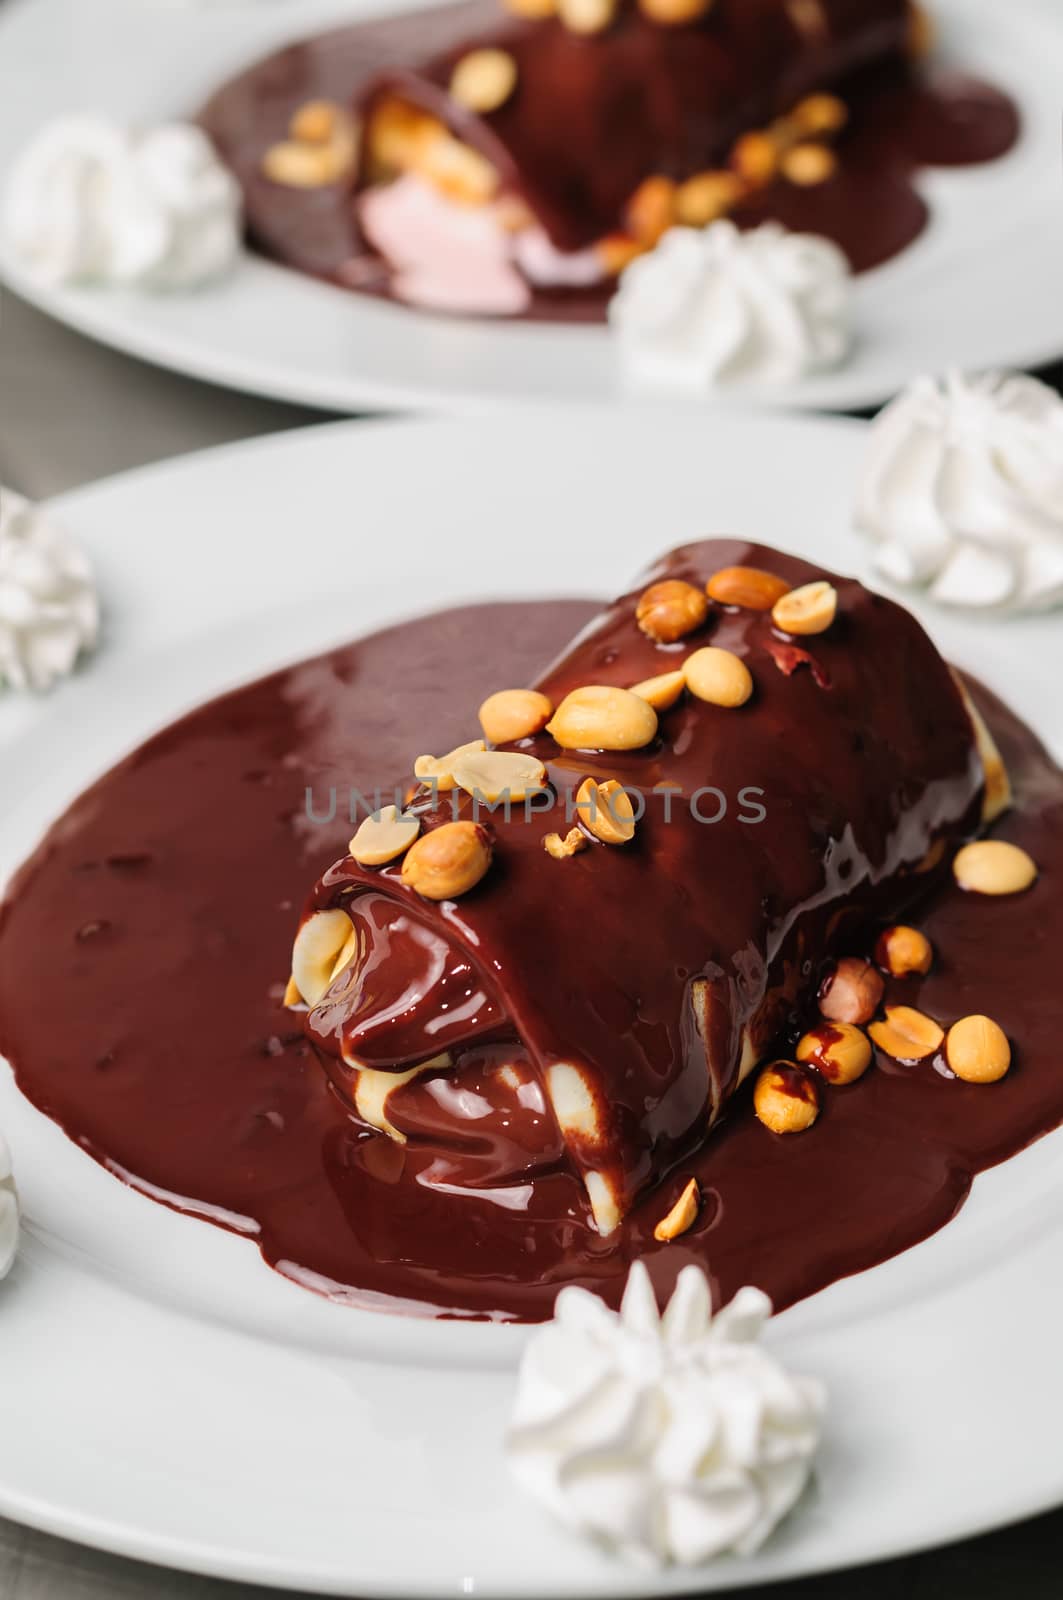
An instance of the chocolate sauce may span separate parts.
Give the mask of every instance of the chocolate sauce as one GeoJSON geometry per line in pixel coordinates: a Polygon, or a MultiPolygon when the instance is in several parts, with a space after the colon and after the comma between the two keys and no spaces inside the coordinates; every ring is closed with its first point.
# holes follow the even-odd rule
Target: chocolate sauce
{"type": "Polygon", "coordinates": [[[992,1087],[946,1081],[930,1064],[901,1068],[883,1058],[854,1086],[824,1087],[822,1116],[809,1133],[781,1139],[757,1124],[744,1092],[696,1159],[686,1160],[614,1236],[602,1239],[589,1226],[581,1183],[563,1167],[549,1119],[511,1121],[496,1086],[500,1046],[481,1045],[483,1079],[464,1083],[481,1098],[466,1151],[447,1174],[434,1167],[433,1118],[454,1116],[428,1083],[410,1084],[393,1111],[411,1140],[405,1148],[352,1122],[282,1000],[293,930],[307,886],[341,853],[350,832],[345,795],[407,774],[412,753],[455,745],[469,734],[490,660],[493,682],[525,683],[597,608],[575,602],[457,609],[381,634],[218,699],[162,732],[81,797],[14,880],[0,920],[0,1041],[24,1093],[96,1160],[175,1197],[255,1219],[263,1257],[298,1277],[302,1268],[368,1299],[381,1293],[437,1313],[537,1320],[549,1315],[559,1286],[581,1281],[616,1303],[630,1259],[645,1255],[662,1295],[687,1261],[704,1263],[721,1298],[746,1282],[761,1284],[780,1306],[897,1253],[945,1224],[963,1202],[973,1177],[1063,1121],[1054,994],[1056,954],[1063,936],[1063,777],[1021,723],[987,693],[978,695],[1016,783],[1018,805],[996,831],[1028,848],[1041,867],[1040,882],[1018,899],[976,899],[940,881],[918,919],[937,952],[929,977],[890,981],[887,999],[919,1005],[944,1021],[977,1009],[997,1018],[1016,1048],[1012,1073],[992,1087]],[[694,1174],[705,1198],[695,1228],[669,1246],[654,1243],[652,1228],[694,1174]],[[475,1187],[525,1160],[528,1181],[495,1194],[475,1187]],[[306,820],[306,786],[321,813],[335,785],[338,814],[326,825],[306,820]]]}
{"type": "MultiPolygon", "coordinates": [[[[464,0],[442,9],[350,25],[278,51],[219,89],[201,119],[243,187],[250,238],[259,249],[294,268],[367,293],[389,294],[387,280],[366,256],[348,183],[310,191],[276,185],[261,176],[262,157],[285,133],[294,110],[313,97],[358,105],[378,84],[406,90],[495,160],[507,186],[526,196],[557,243],[571,249],[619,228],[623,204],[642,178],[656,171],[680,177],[723,161],[736,134],[766,122],[811,88],[834,87],[849,103],[852,118],[839,143],[837,176],[815,189],[778,182],[735,214],[743,227],[769,218],[834,239],[862,272],[905,250],[924,229],[930,213],[915,184],[923,166],[975,164],[1000,157],[1015,144],[1021,123],[1013,102],[992,87],[951,73],[917,72],[901,55],[906,8],[895,0],[829,0],[833,42],[802,42],[778,0],[717,4],[703,25],[673,30],[649,24],[632,5],[605,37],[586,39],[567,34],[559,22],[529,23],[501,15],[495,0],[464,0]],[[453,60],[473,44],[506,48],[518,62],[522,92],[488,118],[462,117],[443,92],[453,60]]],[[[560,321],[602,321],[611,285],[587,290],[536,291],[528,317],[560,321]]]]}

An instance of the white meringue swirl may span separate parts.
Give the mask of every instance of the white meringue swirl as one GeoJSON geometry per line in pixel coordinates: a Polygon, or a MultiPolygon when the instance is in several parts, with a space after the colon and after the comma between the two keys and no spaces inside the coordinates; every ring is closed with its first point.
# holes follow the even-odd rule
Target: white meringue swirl
{"type": "Polygon", "coordinates": [[[7,1276],[14,1262],[17,1251],[20,1227],[20,1217],[17,1191],[15,1185],[10,1151],[2,1135],[0,1135],[0,1280],[7,1276]]]}
{"type": "Polygon", "coordinates": [[[942,604],[985,609],[1044,610],[1063,602],[1063,400],[1045,384],[1027,376],[994,374],[968,379],[955,372],[941,380],[922,376],[887,407],[872,424],[867,459],[858,493],[856,523],[861,530],[879,542],[874,561],[883,575],[900,584],[924,586],[942,604]]]}
{"type": "Polygon", "coordinates": [[[17,689],[45,690],[72,671],[81,652],[94,646],[98,632],[98,604],[91,566],[81,549],[27,500],[6,489],[0,492],[0,682],[17,689]]]}
{"type": "Polygon", "coordinates": [[[720,221],[703,230],[672,228],[654,250],[631,263],[622,274],[608,313],[624,367],[632,383],[652,388],[704,392],[723,382],[783,383],[839,365],[850,350],[851,272],[845,256],[832,242],[818,236],[793,233],[771,222],[744,234],[730,221],[720,221]]]}
{"type": "Polygon", "coordinates": [[[558,1298],[554,1321],[534,1336],[524,1356],[508,1453],[519,1483],[571,1528],[642,1565],[700,1564],[727,1552],[752,1554],[793,1506],[806,1485],[819,1439],[825,1393],[815,1380],[790,1376],[757,1342],[772,1305],[760,1291],[748,1287],[713,1318],[707,1279],[697,1266],[684,1267],[664,1316],[659,1315],[648,1273],[640,1262],[631,1269],[619,1316],[582,1288],[564,1289],[558,1298]]]}
{"type": "Polygon", "coordinates": [[[204,132],[190,125],[174,124],[135,134],[101,117],[63,117],[45,127],[17,157],[8,180],[4,205],[4,230],[14,250],[32,271],[50,283],[140,286],[157,290],[189,290],[220,275],[234,264],[241,246],[241,198],[237,183],[220,161],[204,132]]]}

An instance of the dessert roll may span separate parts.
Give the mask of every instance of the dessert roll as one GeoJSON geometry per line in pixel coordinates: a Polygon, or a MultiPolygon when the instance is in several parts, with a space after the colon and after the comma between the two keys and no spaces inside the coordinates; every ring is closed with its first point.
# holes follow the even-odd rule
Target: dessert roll
{"type": "Polygon", "coordinates": [[[554,16],[549,0],[534,17],[510,17],[493,30],[414,69],[382,74],[370,84],[359,108],[364,135],[359,215],[369,241],[394,264],[413,297],[486,299],[499,312],[515,309],[522,277],[538,287],[584,287],[611,276],[676,222],[702,226],[725,215],[775,180],[782,163],[792,162],[795,183],[818,183],[832,170],[831,144],[848,121],[843,92],[863,69],[905,56],[912,38],[910,0],[641,0],[574,0],[554,16]],[[447,284],[444,257],[476,287],[447,284]]]}
{"type": "Polygon", "coordinates": [[[814,1006],[827,963],[859,946],[870,921],[892,922],[922,893],[939,863],[1008,803],[1007,774],[960,683],[913,617],[891,601],[771,549],[715,540],[674,550],[584,632],[530,691],[484,682],[484,735],[444,757],[410,755],[416,780],[404,804],[364,823],[343,858],[315,886],[295,942],[289,1003],[306,1008],[305,1028],[339,1095],[365,1127],[398,1142],[429,1136],[456,1156],[439,1181],[455,1191],[491,1188],[513,1206],[540,1175],[566,1167],[580,1176],[597,1230],[608,1235],[640,1197],[707,1138],[753,1067],[774,1055],[814,1006]]]}

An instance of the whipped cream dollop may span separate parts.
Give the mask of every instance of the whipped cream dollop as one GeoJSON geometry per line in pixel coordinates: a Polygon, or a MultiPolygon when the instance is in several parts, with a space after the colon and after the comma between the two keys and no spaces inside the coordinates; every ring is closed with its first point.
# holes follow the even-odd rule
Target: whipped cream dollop
{"type": "Polygon", "coordinates": [[[7,1276],[14,1262],[17,1251],[20,1223],[19,1204],[15,1185],[10,1151],[2,1135],[0,1135],[0,1280],[7,1276]]]}
{"type": "Polygon", "coordinates": [[[205,134],[191,125],[174,124],[136,133],[99,116],[62,117],[44,128],[17,157],[9,177],[4,202],[4,230],[13,248],[31,270],[51,283],[144,287],[171,291],[193,288],[222,274],[234,264],[242,245],[241,198],[238,183],[222,164],[205,134]]]}
{"type": "Polygon", "coordinates": [[[573,1529],[642,1564],[700,1564],[724,1553],[752,1554],[796,1502],[806,1485],[820,1435],[825,1393],[815,1380],[790,1376],[757,1341],[772,1309],[765,1294],[747,1287],[713,1317],[707,1278],[695,1265],[681,1270],[673,1297],[662,1317],[644,1264],[633,1264],[619,1315],[583,1288],[566,1288],[558,1297],[554,1320],[532,1338],[523,1360],[508,1452],[519,1483],[573,1529]]]}
{"type": "Polygon", "coordinates": [[[39,509],[19,495],[5,489],[0,492],[0,682],[19,689],[45,690],[72,671],[79,654],[95,644],[98,632],[98,604],[92,569],[86,556],[64,531],[55,526],[39,509]]]}
{"type": "Polygon", "coordinates": [[[719,221],[704,229],[672,228],[651,252],[634,260],[622,273],[608,316],[629,380],[645,387],[701,392],[723,382],[784,383],[841,364],[851,345],[852,274],[847,259],[834,244],[820,236],[792,233],[772,222],[743,233],[731,221],[719,221]]]}
{"type": "Polygon", "coordinates": [[[857,495],[857,527],[877,541],[875,563],[880,573],[899,584],[925,586],[936,601],[953,606],[1023,610],[1043,610],[1063,602],[1063,400],[1043,383],[1025,376],[994,374],[969,379],[955,373],[940,379],[921,377],[888,406],[872,424],[866,462],[857,495]]]}

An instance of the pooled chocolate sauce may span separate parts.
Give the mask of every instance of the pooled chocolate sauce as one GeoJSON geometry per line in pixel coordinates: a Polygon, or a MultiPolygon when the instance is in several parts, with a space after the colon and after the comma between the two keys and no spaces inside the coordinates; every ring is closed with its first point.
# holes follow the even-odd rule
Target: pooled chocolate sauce
{"type": "MultiPolygon", "coordinates": [[[[954,73],[915,70],[899,54],[906,14],[896,0],[831,0],[834,42],[803,44],[776,0],[714,8],[704,25],[671,30],[648,23],[633,6],[604,38],[577,38],[557,23],[527,23],[501,15],[495,0],[466,0],[442,9],[348,25],[277,52],[222,86],[202,113],[202,122],[243,187],[250,238],[263,252],[297,269],[366,292],[388,295],[387,273],[366,253],[348,183],[308,191],[271,183],[260,172],[265,151],[285,137],[292,114],[311,98],[356,105],[377,81],[410,89],[421,102],[455,116],[443,93],[451,62],[472,45],[502,46],[517,59],[521,84],[549,85],[549,92],[525,90],[487,119],[464,118],[458,132],[494,158],[508,185],[528,197],[557,243],[571,249],[617,229],[624,201],[644,175],[657,171],[683,178],[698,166],[720,165],[737,133],[766,122],[811,88],[834,86],[850,105],[851,121],[838,143],[839,172],[814,189],[777,182],[735,214],[742,226],[770,219],[835,240],[862,272],[905,250],[925,228],[930,214],[916,184],[922,166],[979,164],[1006,154],[1019,137],[1019,112],[1004,93],[954,73]]],[[[600,321],[613,287],[609,284],[588,290],[536,290],[527,316],[539,320],[600,321]]]]}
{"type": "Polygon", "coordinates": [[[936,947],[932,974],[890,984],[890,995],[948,1020],[978,1009],[998,1019],[1016,1046],[1012,1073],[992,1087],[948,1081],[929,1064],[903,1069],[883,1059],[856,1085],[824,1088],[821,1118],[807,1134],[779,1139],[757,1123],[742,1093],[713,1137],[608,1239],[590,1229],[581,1182],[562,1167],[550,1123],[509,1125],[489,1085],[493,1046],[483,1045],[484,1086],[466,1157],[431,1146],[439,1102],[425,1084],[402,1093],[405,1148],[352,1122],[282,1000],[295,922],[308,885],[340,854],[351,831],[345,804],[350,785],[372,793],[384,773],[403,779],[412,753],[462,742],[483,692],[483,661],[496,682],[527,682],[598,608],[575,602],[465,608],[382,633],[216,700],[156,736],[79,799],[14,880],[0,920],[0,1044],[24,1093],[93,1157],[147,1188],[255,1220],[263,1257],[290,1275],[315,1274],[370,1301],[380,1293],[436,1313],[536,1320],[549,1315],[559,1286],[584,1282],[616,1304],[630,1260],[645,1255],[661,1295],[690,1260],[706,1265],[719,1298],[751,1281],[782,1306],[897,1253],[945,1224],[963,1202],[973,1176],[1063,1122],[1055,973],[1063,929],[1063,779],[1027,728],[989,695],[978,693],[1016,785],[1017,806],[996,831],[1028,848],[1042,870],[1038,884],[1016,899],[966,897],[945,881],[916,919],[936,947]],[[694,1229],[669,1246],[654,1243],[652,1229],[693,1174],[705,1198],[694,1229]],[[521,1140],[536,1181],[492,1194],[472,1185],[490,1181],[493,1161],[512,1169],[521,1140]],[[320,816],[335,786],[338,812],[329,824],[307,820],[306,787],[320,816]]]}

